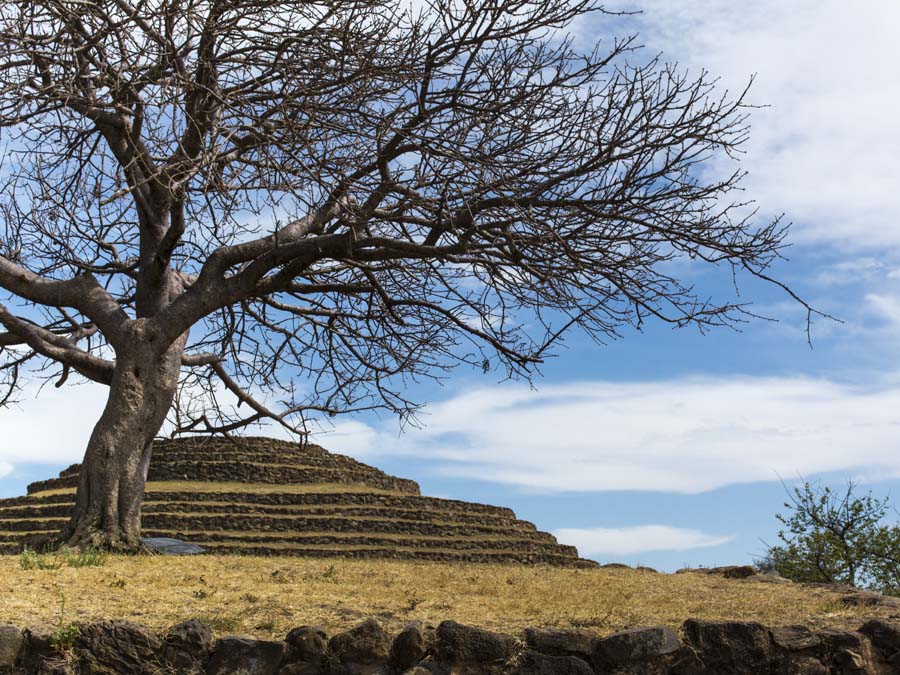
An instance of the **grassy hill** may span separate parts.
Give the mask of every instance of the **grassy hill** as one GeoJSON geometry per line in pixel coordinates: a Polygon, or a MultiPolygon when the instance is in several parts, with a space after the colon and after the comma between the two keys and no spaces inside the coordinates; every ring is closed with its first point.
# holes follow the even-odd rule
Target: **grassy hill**
{"type": "Polygon", "coordinates": [[[466,624],[513,633],[527,626],[588,628],[602,634],[641,625],[667,625],[677,630],[686,618],[758,621],[766,625],[804,624],[812,628],[859,626],[863,617],[888,616],[897,609],[851,605],[838,590],[693,573],[668,575],[641,570],[375,560],[323,560],[229,555],[180,558],[111,556],[102,567],[22,569],[18,556],[0,556],[0,621],[23,626],[62,626],[68,623],[106,619],[129,619],[160,630],[188,618],[201,617],[218,633],[241,633],[281,639],[288,629],[301,625],[320,625],[330,634],[356,625],[365,617],[378,617],[390,631],[398,631],[405,623],[418,619],[431,624],[450,618],[466,624]]]}

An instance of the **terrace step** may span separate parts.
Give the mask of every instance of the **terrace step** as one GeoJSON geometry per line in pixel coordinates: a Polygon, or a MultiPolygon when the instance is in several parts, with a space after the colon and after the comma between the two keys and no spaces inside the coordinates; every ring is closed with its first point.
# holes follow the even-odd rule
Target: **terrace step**
{"type": "Polygon", "coordinates": [[[196,542],[210,553],[267,556],[294,556],[324,558],[367,558],[432,561],[441,562],[527,564],[546,564],[559,566],[594,567],[594,563],[569,556],[534,553],[520,553],[504,551],[459,552],[443,550],[407,550],[395,547],[385,548],[316,548],[224,545],[211,542],[196,542]]]}
{"type": "MultiPolygon", "coordinates": [[[[499,549],[518,552],[524,551],[541,552],[559,555],[577,555],[575,547],[559,544],[552,540],[534,540],[505,537],[484,538],[470,537],[451,538],[447,537],[429,537],[400,535],[390,536],[379,536],[363,532],[357,533],[351,532],[338,534],[294,533],[275,533],[263,531],[221,531],[215,533],[215,540],[225,544],[243,545],[252,544],[266,545],[271,544],[301,546],[360,546],[376,548],[395,546],[407,548],[443,548],[455,550],[466,550],[499,549]]],[[[194,543],[209,540],[211,532],[200,531],[163,530],[148,529],[143,532],[146,536],[175,538],[194,543]]]]}
{"type": "MultiPolygon", "coordinates": [[[[172,537],[200,545],[211,553],[331,557],[409,559],[441,561],[592,566],[596,563],[579,559],[576,548],[559,544],[551,534],[539,531],[532,523],[518,519],[510,508],[422,496],[415,481],[396,477],[345,456],[330,453],[320,447],[259,438],[221,439],[194,439],[156,442],[143,504],[142,529],[145,536],[172,537]]],[[[0,500],[0,551],[15,552],[28,536],[56,532],[69,521],[81,466],[76,464],[64,469],[57,478],[30,484],[28,497],[0,500]]]]}

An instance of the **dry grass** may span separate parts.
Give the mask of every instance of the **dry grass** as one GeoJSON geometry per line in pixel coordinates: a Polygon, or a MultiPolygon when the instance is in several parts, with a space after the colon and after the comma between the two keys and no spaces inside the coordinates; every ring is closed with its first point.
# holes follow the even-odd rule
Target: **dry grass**
{"type": "MultiPolygon", "coordinates": [[[[411,496],[411,493],[376,488],[360,485],[341,483],[279,484],[257,483],[180,481],[151,481],[146,484],[145,492],[183,492],[264,494],[271,493],[294,494],[321,493],[370,493],[380,495],[411,496]]],[[[74,494],[75,487],[49,490],[33,493],[31,497],[39,497],[63,494],[74,494]]]]}
{"type": "Polygon", "coordinates": [[[527,626],[587,627],[602,634],[638,625],[663,624],[678,628],[686,618],[754,620],[770,625],[858,626],[863,617],[884,614],[885,610],[846,608],[832,591],[727,579],[701,574],[661,575],[650,572],[615,569],[582,570],[524,566],[212,556],[182,558],[160,557],[111,557],[104,567],[39,571],[21,569],[18,556],[0,556],[0,624],[65,626],[72,622],[113,618],[133,620],[161,629],[191,617],[205,618],[218,633],[239,632],[264,637],[283,637],[288,629],[304,624],[321,625],[331,633],[349,628],[368,616],[378,617],[393,631],[414,618],[433,624],[446,619],[513,633],[527,626]]]}

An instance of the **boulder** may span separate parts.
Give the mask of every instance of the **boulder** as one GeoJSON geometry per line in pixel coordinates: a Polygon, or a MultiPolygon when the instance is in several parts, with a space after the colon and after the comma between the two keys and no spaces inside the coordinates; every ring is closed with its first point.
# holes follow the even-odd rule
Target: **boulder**
{"type": "Polygon", "coordinates": [[[889,663],[900,665],[900,620],[874,619],[866,622],[858,631],[866,636],[883,657],[889,663]]]}
{"type": "Polygon", "coordinates": [[[900,610],[900,598],[889,596],[874,592],[854,590],[841,598],[843,603],[851,606],[866,607],[881,607],[900,610]]]}
{"type": "Polygon", "coordinates": [[[448,669],[455,675],[493,675],[508,672],[511,665],[518,663],[524,652],[524,645],[511,636],[460,624],[453,621],[445,621],[437,627],[434,658],[443,673],[448,669]]]}
{"type": "Polygon", "coordinates": [[[210,629],[202,622],[196,619],[191,619],[170,628],[164,639],[163,656],[164,660],[178,671],[201,671],[209,657],[213,644],[213,638],[210,629]]]}
{"type": "Polygon", "coordinates": [[[54,628],[44,625],[27,629],[24,631],[25,641],[25,666],[27,672],[35,672],[39,670],[43,662],[58,656],[53,648],[51,638],[54,628]]]}
{"type": "Polygon", "coordinates": [[[573,656],[577,657],[590,662],[599,638],[593,631],[583,629],[576,629],[572,630],[529,628],[525,630],[524,637],[526,643],[530,649],[545,655],[556,656],[573,656]]]}
{"type": "Polygon", "coordinates": [[[154,553],[162,555],[195,555],[204,553],[205,549],[195,544],[172,538],[162,537],[156,537],[154,538],[142,538],[140,543],[154,553]]]}
{"type": "Polygon", "coordinates": [[[378,671],[388,662],[391,645],[391,639],[380,623],[374,619],[369,619],[358,626],[347,632],[336,635],[329,640],[329,649],[332,655],[353,675],[369,675],[378,671]]]}
{"type": "Polygon", "coordinates": [[[824,648],[822,638],[804,626],[785,626],[771,629],[770,633],[775,647],[789,654],[808,652],[818,653],[824,648]]]}
{"type": "Polygon", "coordinates": [[[758,675],[769,672],[775,666],[776,660],[774,645],[768,629],[757,623],[752,622],[702,621],[690,619],[684,623],[685,638],[695,651],[706,668],[703,672],[713,675],[758,675]]]}
{"type": "Polygon", "coordinates": [[[298,663],[317,665],[325,661],[328,656],[328,645],[326,633],[321,627],[301,626],[290,631],[286,638],[285,663],[298,663]]]}
{"type": "Polygon", "coordinates": [[[0,672],[10,670],[14,667],[24,651],[25,641],[25,636],[17,627],[10,625],[0,625],[0,672]]]}
{"type": "Polygon", "coordinates": [[[596,642],[592,657],[593,666],[601,672],[605,670],[616,670],[638,665],[650,672],[664,672],[667,664],[684,646],[677,634],[667,627],[658,626],[633,629],[612,634],[596,642]]]}
{"type": "Polygon", "coordinates": [[[517,675],[594,675],[592,668],[582,659],[572,656],[555,656],[547,655],[536,652],[527,652],[524,656],[522,663],[512,671],[517,675]]]}
{"type": "Polygon", "coordinates": [[[206,668],[206,675],[275,675],[279,670],[285,650],[285,644],[281,642],[257,640],[241,636],[227,636],[217,640],[213,651],[206,668]]]}
{"type": "Polygon", "coordinates": [[[866,672],[877,673],[881,672],[875,664],[879,661],[871,642],[866,636],[858,632],[834,629],[825,629],[817,633],[824,644],[825,662],[833,665],[835,672],[841,675],[849,675],[866,672]]]}
{"type": "Polygon", "coordinates": [[[417,621],[409,624],[394,638],[390,651],[390,662],[401,671],[418,664],[427,654],[430,646],[428,637],[422,623],[417,621]]]}
{"type": "Polygon", "coordinates": [[[436,660],[450,664],[477,664],[501,666],[510,660],[517,650],[516,640],[510,636],[460,624],[453,621],[444,621],[437,627],[435,652],[436,660]]]}
{"type": "Polygon", "coordinates": [[[74,640],[73,648],[78,664],[78,671],[84,675],[120,675],[121,673],[154,675],[160,671],[159,659],[163,645],[162,640],[142,625],[118,621],[106,621],[98,623],[78,625],[78,633],[74,640]]]}

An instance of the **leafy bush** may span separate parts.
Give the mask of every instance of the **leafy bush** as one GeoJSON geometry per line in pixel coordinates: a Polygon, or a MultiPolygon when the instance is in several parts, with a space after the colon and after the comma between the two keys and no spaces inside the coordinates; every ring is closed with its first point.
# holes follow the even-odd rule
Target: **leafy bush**
{"type": "Polygon", "coordinates": [[[900,595],[900,524],[885,522],[885,517],[893,510],[888,499],[878,499],[870,492],[861,497],[855,496],[856,485],[849,481],[845,490],[837,491],[827,486],[806,483],[789,491],[790,498],[784,505],[789,513],[775,515],[785,527],[777,534],[781,544],[768,547],[765,557],[756,563],[761,569],[772,570],[795,581],[843,584],[900,595]]]}
{"type": "Polygon", "coordinates": [[[78,627],[74,624],[70,624],[60,628],[53,632],[50,637],[50,643],[53,649],[58,652],[65,652],[71,650],[79,633],[78,627]]]}

